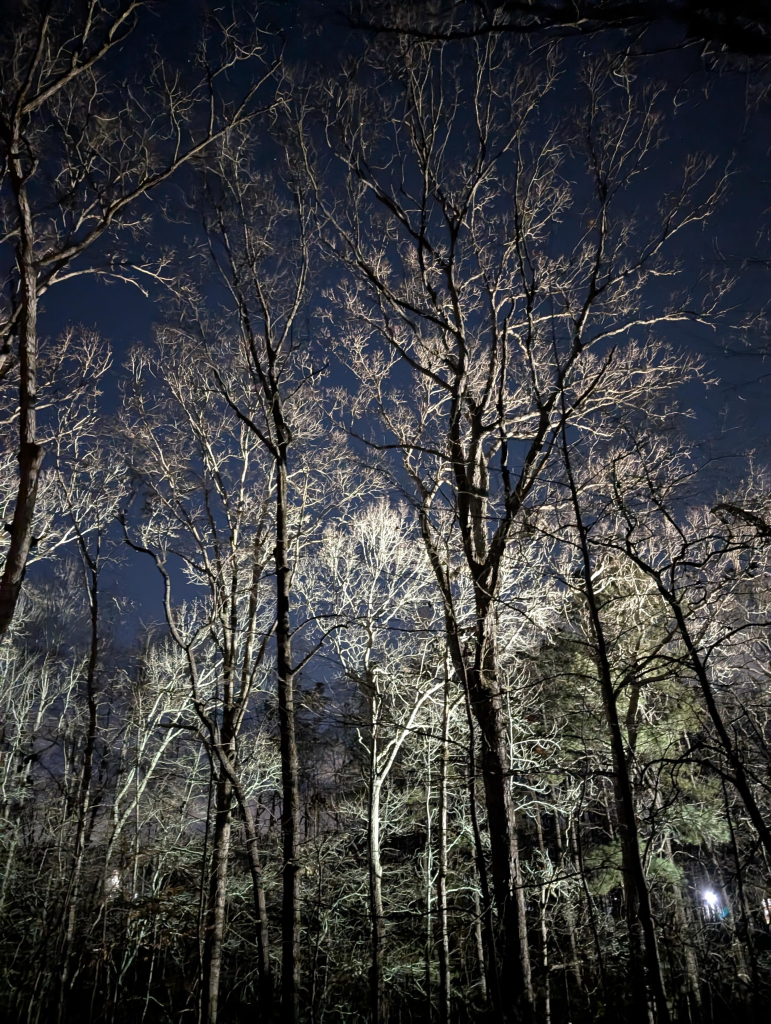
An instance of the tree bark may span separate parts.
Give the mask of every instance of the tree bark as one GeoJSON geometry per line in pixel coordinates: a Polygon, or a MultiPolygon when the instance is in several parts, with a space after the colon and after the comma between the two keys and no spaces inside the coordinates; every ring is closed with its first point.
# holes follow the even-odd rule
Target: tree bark
{"type": "Polygon", "coordinates": [[[448,852],[447,834],[448,812],[449,727],[450,725],[449,672],[446,665],[442,715],[442,746],[440,758],[439,798],[438,821],[438,850],[437,903],[439,934],[439,1024],[449,1024],[451,1017],[451,984],[447,894],[448,852]]]}
{"type": "Polygon", "coordinates": [[[277,666],[282,793],[281,823],[283,860],[282,921],[282,991],[281,1012],[283,1024],[296,1024],[299,1013],[299,941],[300,921],[299,898],[299,873],[297,861],[297,845],[299,826],[299,801],[298,758],[295,729],[294,690],[294,674],[291,663],[291,634],[290,611],[291,571],[289,562],[287,442],[277,393],[273,395],[274,419],[280,427],[280,440],[276,462],[276,541],[275,545],[277,666]]]}
{"type": "Polygon", "coordinates": [[[386,1018],[384,992],[383,953],[385,942],[385,924],[382,894],[382,866],[380,852],[380,801],[382,785],[380,778],[371,779],[369,815],[369,863],[372,952],[371,969],[371,1011],[373,1024],[385,1024],[386,1018]]]}
{"type": "Polygon", "coordinates": [[[626,916],[630,947],[630,970],[633,992],[632,1014],[642,1024],[648,1020],[648,985],[652,994],[659,1024],[669,1024],[670,1015],[665,991],[649,892],[641,860],[634,799],[612,676],[608,650],[593,582],[593,571],[587,532],[585,528],[563,428],[563,455],[584,569],[584,592],[591,625],[606,725],[609,735],[613,768],[613,791],[621,848],[626,916]]]}
{"type": "Polygon", "coordinates": [[[515,815],[511,791],[507,736],[502,695],[495,679],[486,678],[474,667],[468,671],[472,703],[482,734],[482,770],[490,840],[493,892],[501,935],[501,980],[502,1014],[504,1021],[518,1011],[526,1020],[531,1016],[533,995],[523,891],[519,879],[519,854],[515,815]]]}
{"type": "MultiPolygon", "coordinates": [[[[551,1001],[549,971],[547,909],[549,898],[549,891],[548,886],[542,886],[539,895],[539,922],[541,943],[539,999],[539,1017],[546,1024],[551,1024],[551,1001]]],[[[544,867],[547,863],[546,850],[544,840],[540,808],[536,813],[535,819],[539,849],[544,867]]]]}
{"type": "Polygon", "coordinates": [[[269,949],[268,920],[261,862],[259,856],[259,842],[254,817],[245,800],[240,806],[244,817],[247,845],[247,852],[252,884],[257,933],[259,990],[263,1009],[269,1014],[272,1008],[273,996],[273,983],[270,964],[269,949]]]}
{"type": "Polygon", "coordinates": [[[219,995],[226,916],[226,903],[232,815],[232,785],[221,773],[216,785],[215,804],[215,820],[212,844],[212,858],[209,902],[204,949],[203,982],[204,1024],[218,1024],[219,995]]]}
{"type": "Polygon", "coordinates": [[[33,538],[33,520],[40,473],[44,452],[37,440],[37,369],[38,339],[37,334],[38,290],[34,246],[34,227],[27,189],[27,180],[22,161],[23,145],[20,122],[16,116],[10,141],[9,169],[19,216],[19,241],[17,257],[20,278],[19,367],[19,477],[14,514],[10,531],[10,542],[0,580],[0,638],[5,635],[11,623],[19,597],[33,538]]]}
{"type": "MultiPolygon", "coordinates": [[[[475,719],[481,731],[481,766],[490,839],[492,887],[500,936],[500,971],[493,954],[490,969],[496,973],[495,987],[490,986],[500,1020],[530,1020],[534,1008],[524,892],[521,882],[517,829],[511,789],[506,707],[497,674],[493,598],[490,588],[490,572],[474,572],[476,626],[473,641],[473,659],[464,649],[452,611],[453,603],[442,562],[434,545],[426,512],[420,511],[422,536],[444,598],[447,638],[453,666],[466,691],[469,717],[475,719]]],[[[483,514],[479,509],[471,518],[475,524],[473,536],[463,535],[468,561],[478,570],[476,556],[472,553],[483,541],[478,535],[483,514]]],[[[459,497],[463,485],[459,480],[459,497]]],[[[456,477],[461,473],[456,465],[456,477]]]]}
{"type": "Polygon", "coordinates": [[[72,864],[63,912],[65,927],[60,955],[61,968],[58,1017],[59,1022],[64,1021],[66,1014],[67,986],[69,982],[72,948],[74,942],[82,871],[88,828],[88,818],[97,727],[96,676],[99,653],[99,584],[97,563],[91,558],[86,550],[82,535],[78,536],[88,578],[88,589],[90,632],[89,654],[86,671],[86,696],[88,712],[88,721],[76,810],[77,822],[72,864]]]}
{"type": "Polygon", "coordinates": [[[476,789],[476,730],[467,676],[463,666],[464,697],[468,729],[469,745],[468,797],[474,842],[475,861],[482,898],[481,914],[478,894],[475,889],[475,907],[477,911],[476,931],[481,950],[482,992],[484,1002],[490,999],[493,1012],[499,1019],[502,1015],[501,999],[492,914],[492,904],[486,863],[478,817],[476,789]]]}
{"type": "Polygon", "coordinates": [[[371,939],[370,1006],[372,1024],[386,1024],[383,960],[385,937],[385,923],[382,893],[382,875],[380,825],[380,807],[383,779],[378,770],[378,736],[379,714],[378,695],[373,692],[371,699],[371,736],[368,823],[368,845],[371,939]]]}

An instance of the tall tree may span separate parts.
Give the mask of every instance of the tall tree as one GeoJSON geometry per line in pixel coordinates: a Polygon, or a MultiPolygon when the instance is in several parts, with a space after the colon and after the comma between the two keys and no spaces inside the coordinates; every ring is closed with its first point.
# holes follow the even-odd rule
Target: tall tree
{"type": "Polygon", "coordinates": [[[299,1014],[300,976],[300,867],[298,854],[300,814],[299,769],[296,730],[296,677],[314,649],[300,656],[292,651],[294,634],[292,582],[298,553],[315,526],[312,512],[321,500],[320,480],[334,471],[335,457],[326,452],[326,466],[314,462],[313,447],[323,431],[316,384],[326,368],[311,345],[309,292],[315,246],[310,229],[310,216],[303,173],[289,146],[269,141],[283,170],[271,179],[260,170],[261,151],[249,133],[233,129],[206,170],[203,182],[203,207],[209,254],[228,311],[216,330],[199,319],[194,322],[206,346],[208,361],[219,392],[272,467],[271,495],[275,589],[275,633],[282,782],[281,820],[283,861],[281,1016],[285,1024],[295,1024],[299,1014]],[[226,370],[222,364],[222,352],[233,353],[226,370]]]}
{"type": "Polygon", "coordinates": [[[130,239],[150,225],[150,212],[141,205],[147,196],[200,154],[232,126],[251,120],[266,101],[262,93],[273,69],[265,63],[263,45],[234,24],[224,24],[201,44],[192,73],[181,75],[156,53],[137,81],[127,81],[121,50],[133,46],[137,55],[150,44],[143,16],[151,5],[143,0],[125,0],[113,6],[90,2],[25,0],[5,13],[0,44],[0,243],[4,252],[0,304],[0,384],[14,391],[18,404],[17,481],[14,507],[0,583],[0,637],[5,633],[14,613],[33,539],[33,521],[45,451],[38,425],[41,299],[55,286],[82,275],[129,282],[146,291],[146,283],[168,284],[165,255],[138,254],[130,239]],[[256,66],[253,82],[235,98],[226,84],[227,75],[240,64],[256,66]],[[108,240],[119,248],[103,248],[108,240]]]}
{"type": "Polygon", "coordinates": [[[436,676],[442,663],[432,602],[430,571],[423,552],[416,550],[417,537],[410,537],[405,511],[392,510],[382,501],[352,515],[350,525],[327,528],[315,571],[304,583],[308,605],[329,623],[332,645],[348,680],[356,685],[366,706],[368,798],[367,811],[369,892],[371,927],[370,1003],[372,1024],[383,1024],[389,1019],[385,977],[387,917],[384,904],[382,803],[390,775],[406,741],[418,730],[425,704],[446,685],[442,675],[436,676]]]}
{"type": "Polygon", "coordinates": [[[165,331],[156,351],[136,351],[132,356],[133,386],[127,391],[122,433],[127,459],[146,504],[135,525],[124,511],[122,517],[128,543],[154,560],[164,587],[164,610],[171,636],[186,660],[198,729],[212,760],[215,781],[212,856],[202,983],[205,1024],[215,1024],[218,1016],[226,917],[227,886],[234,800],[245,822],[247,855],[252,881],[258,952],[257,963],[261,1004],[268,1011],[272,996],[267,917],[256,822],[245,787],[238,740],[256,688],[268,666],[268,644],[275,627],[272,603],[266,600],[266,565],[269,559],[271,470],[250,431],[216,395],[214,376],[200,372],[207,354],[198,341],[179,331],[165,331]],[[206,602],[189,613],[182,599],[173,600],[171,561],[180,561],[191,583],[205,588],[206,602]]]}
{"type": "MultiPolygon", "coordinates": [[[[586,423],[595,412],[619,400],[650,355],[630,348],[629,363],[623,370],[612,342],[658,323],[699,318],[683,306],[651,307],[644,291],[649,278],[664,271],[666,247],[682,229],[709,218],[722,191],[720,180],[708,185],[709,162],[691,160],[661,209],[661,219],[630,231],[629,187],[651,161],[661,128],[655,89],[636,94],[631,77],[589,64],[580,77],[586,98],[568,123],[547,114],[559,73],[555,55],[530,68],[520,51],[490,37],[464,51],[442,44],[393,42],[374,49],[330,96],[326,131],[346,175],[346,198],[317,186],[319,221],[329,249],[351,273],[336,294],[349,323],[340,355],[360,380],[351,427],[381,459],[391,451],[402,459],[393,481],[413,501],[442,598],[453,668],[467,690],[482,737],[482,768],[491,850],[493,888],[501,934],[503,992],[500,1014],[532,1014],[532,987],[527,925],[496,636],[497,604],[503,563],[516,522],[527,517],[535,485],[550,460],[564,420],[586,423]],[[466,630],[458,611],[458,579],[471,589],[475,606],[473,630],[466,630]],[[584,152],[587,175],[581,186],[569,184],[568,160],[573,143],[584,152]],[[588,203],[578,222],[572,222],[571,206],[588,203]],[[447,543],[458,554],[459,568],[443,554],[447,543]],[[498,70],[517,65],[520,71],[502,81],[498,70]],[[379,424],[374,429],[363,421],[364,410],[379,424]]],[[[665,356],[660,380],[664,383],[674,363],[665,356]]]]}

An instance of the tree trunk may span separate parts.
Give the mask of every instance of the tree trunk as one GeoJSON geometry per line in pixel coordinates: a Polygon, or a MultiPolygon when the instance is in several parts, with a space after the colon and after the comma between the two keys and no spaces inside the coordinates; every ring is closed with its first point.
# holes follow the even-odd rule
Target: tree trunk
{"type": "MultiPolygon", "coordinates": [[[[548,933],[547,910],[549,898],[549,891],[548,886],[541,886],[539,897],[539,919],[541,946],[540,968],[539,1017],[545,1024],[551,1024],[551,1009],[548,946],[548,933]]],[[[544,840],[540,809],[538,809],[535,818],[538,842],[544,868],[548,864],[544,840]]]]}
{"type": "Polygon", "coordinates": [[[733,784],[740,796],[767,855],[771,858],[771,832],[760,809],[753,793],[750,781],[747,777],[742,761],[731,739],[715,699],[708,673],[690,634],[681,606],[667,591],[663,595],[672,608],[680,633],[690,657],[696,675],[699,681],[707,709],[733,772],[733,784]]]}
{"type": "Polygon", "coordinates": [[[502,697],[496,680],[485,679],[477,669],[470,669],[469,676],[472,705],[482,733],[482,768],[490,842],[493,891],[501,934],[501,990],[503,1019],[516,1019],[517,1010],[526,1019],[530,1019],[532,1008],[532,986],[523,891],[519,883],[518,841],[509,774],[508,743],[502,697]]]}
{"type": "MultiPolygon", "coordinates": [[[[71,870],[63,910],[65,926],[60,955],[61,969],[58,1016],[60,1022],[64,1020],[66,1013],[67,988],[69,981],[72,951],[75,933],[82,870],[85,850],[97,725],[96,674],[99,652],[99,614],[98,573],[92,562],[87,569],[90,575],[88,589],[90,620],[90,644],[86,675],[86,695],[88,711],[88,722],[76,811],[77,816],[76,831],[71,870]]],[[[84,558],[88,558],[80,538],[84,558]]]]}
{"type": "Polygon", "coordinates": [[[464,682],[464,694],[469,740],[468,756],[469,760],[468,795],[474,842],[475,860],[482,898],[482,912],[479,914],[479,896],[475,889],[475,900],[478,913],[477,920],[478,941],[482,944],[482,957],[480,963],[482,970],[482,992],[485,1003],[490,999],[494,1013],[498,1018],[502,1017],[500,988],[495,945],[492,915],[492,903],[489,886],[485,853],[483,848],[477,810],[476,783],[476,733],[470,693],[465,669],[461,662],[462,678],[464,682]]]}
{"type": "Polygon", "coordinates": [[[372,1024],[385,1024],[386,1020],[384,988],[383,956],[385,941],[385,924],[382,895],[382,868],[380,850],[380,804],[382,784],[375,767],[376,747],[373,738],[372,755],[372,769],[370,779],[369,823],[369,870],[370,892],[371,934],[372,949],[370,991],[372,1024]]]}
{"type": "Polygon", "coordinates": [[[210,893],[204,950],[203,981],[204,1024],[217,1024],[222,956],[225,928],[227,886],[232,814],[232,785],[221,773],[216,786],[215,805],[215,821],[212,845],[212,856],[210,893]]]}
{"type": "Polygon", "coordinates": [[[426,818],[425,857],[425,902],[426,912],[425,916],[426,924],[424,950],[424,966],[426,1009],[426,1019],[431,1022],[433,1015],[433,989],[432,966],[434,940],[433,935],[433,889],[431,877],[433,868],[433,850],[432,819],[431,740],[429,736],[426,741],[426,771],[425,812],[426,818]]]}
{"type": "Polygon", "coordinates": [[[449,1024],[451,1016],[451,985],[447,895],[448,849],[447,839],[448,805],[449,730],[450,716],[449,691],[449,672],[445,668],[445,683],[443,699],[442,730],[442,744],[440,766],[438,824],[438,850],[437,901],[439,936],[439,1024],[449,1024]]]}
{"type": "Polygon", "coordinates": [[[272,1008],[273,996],[273,983],[270,964],[268,924],[265,893],[262,877],[262,867],[259,856],[258,838],[255,821],[248,804],[244,801],[243,808],[247,845],[247,852],[252,883],[257,933],[259,991],[263,1010],[269,1014],[272,1008]]]}
{"type": "Polygon", "coordinates": [[[22,308],[19,335],[19,477],[14,514],[10,531],[10,541],[0,582],[0,638],[4,636],[11,623],[19,596],[33,537],[32,529],[43,451],[37,440],[37,317],[38,309],[37,272],[35,266],[34,229],[22,159],[25,147],[20,134],[20,125],[16,118],[10,149],[9,169],[19,215],[19,241],[17,255],[20,277],[20,302],[22,308]]]}
{"type": "MultiPolygon", "coordinates": [[[[454,669],[465,690],[473,756],[473,718],[480,726],[482,754],[481,761],[491,852],[492,889],[497,913],[497,929],[500,934],[500,970],[493,949],[492,935],[488,944],[489,971],[496,976],[490,987],[496,1016],[502,1020],[531,1019],[533,999],[524,893],[521,882],[517,832],[511,788],[506,709],[497,674],[495,624],[493,605],[495,585],[490,583],[496,573],[483,566],[491,559],[497,573],[503,553],[482,557],[486,546],[484,534],[486,481],[470,481],[457,436],[458,410],[452,417],[452,447],[457,452],[453,464],[457,486],[463,544],[473,581],[476,606],[476,625],[471,652],[461,638],[453,610],[454,601],[443,562],[433,541],[430,523],[425,509],[420,510],[421,533],[444,600],[447,641],[454,669]],[[469,512],[468,500],[473,490],[476,495],[473,514],[469,512]]],[[[484,870],[475,823],[475,839],[481,879],[484,870]]]]}
{"type": "MultiPolygon", "coordinates": [[[[571,966],[577,986],[583,992],[583,981],[576,934],[575,915],[569,898],[564,901],[564,910],[566,923],[568,927],[568,932],[571,954],[571,966]]],[[[563,841],[559,810],[555,812],[555,831],[557,847],[560,854],[560,864],[574,863],[569,859],[565,860],[565,845],[563,841]]],[[[580,872],[580,865],[574,865],[580,872]]],[[[556,807],[557,802],[555,793],[555,805],[556,807]]]]}
{"type": "Polygon", "coordinates": [[[473,891],[474,911],[474,929],[475,943],[480,975],[480,986],[483,1002],[487,1003],[488,995],[486,979],[485,947],[483,937],[483,927],[482,923],[483,917],[481,904],[478,890],[475,886],[473,891]]]}
{"type": "Polygon", "coordinates": [[[289,560],[287,444],[282,441],[276,463],[276,542],[275,546],[277,667],[282,791],[281,821],[283,862],[282,887],[282,985],[281,1014],[283,1024],[296,1024],[299,1012],[299,940],[300,922],[299,899],[299,873],[297,861],[297,843],[299,827],[299,802],[298,757],[295,730],[294,689],[294,675],[291,664],[291,638],[290,605],[291,575],[289,560]]]}
{"type": "Polygon", "coordinates": [[[587,532],[584,524],[563,429],[563,452],[584,569],[584,591],[593,637],[606,726],[609,734],[613,768],[613,788],[622,858],[622,868],[629,944],[630,970],[632,982],[632,1018],[644,1023],[648,1017],[648,985],[651,990],[659,1024],[669,1024],[670,1016],[664,985],[649,893],[640,855],[634,800],[612,676],[608,651],[593,583],[593,572],[587,532]]]}

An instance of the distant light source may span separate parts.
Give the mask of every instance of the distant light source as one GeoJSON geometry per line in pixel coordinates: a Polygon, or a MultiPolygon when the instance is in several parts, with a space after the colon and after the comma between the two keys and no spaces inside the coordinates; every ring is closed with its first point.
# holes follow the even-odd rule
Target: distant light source
{"type": "Polygon", "coordinates": [[[710,910],[714,910],[718,907],[720,900],[718,894],[711,890],[706,890],[703,894],[704,901],[706,905],[710,910]]]}

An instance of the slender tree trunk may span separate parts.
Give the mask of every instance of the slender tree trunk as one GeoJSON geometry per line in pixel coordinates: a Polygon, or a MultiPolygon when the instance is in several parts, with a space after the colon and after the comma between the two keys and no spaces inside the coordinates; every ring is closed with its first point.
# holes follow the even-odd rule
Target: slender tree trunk
{"type": "Polygon", "coordinates": [[[60,955],[61,970],[59,996],[58,1020],[63,1022],[66,1012],[67,987],[69,983],[73,942],[74,942],[82,872],[85,850],[97,725],[96,674],[99,652],[99,600],[97,571],[91,566],[88,591],[90,618],[90,644],[86,675],[86,696],[88,712],[88,722],[76,808],[77,821],[72,863],[63,912],[65,926],[60,955]]]}
{"type": "MultiPolygon", "coordinates": [[[[502,1016],[501,999],[492,914],[492,902],[477,810],[476,783],[476,739],[475,720],[472,710],[471,698],[465,670],[461,665],[469,739],[469,772],[468,777],[469,807],[474,841],[475,859],[482,899],[482,913],[478,915],[477,920],[479,939],[483,943],[482,974],[482,993],[486,1002],[489,995],[494,1013],[500,1020],[502,1016]]],[[[475,889],[475,898],[478,910],[479,896],[475,889]]]]}
{"type": "Polygon", "coordinates": [[[273,982],[270,965],[269,948],[268,921],[262,867],[259,856],[259,842],[254,817],[245,799],[241,805],[245,825],[248,861],[251,874],[257,933],[259,989],[262,1009],[270,1015],[273,999],[273,982]]]}
{"type": "MultiPolygon", "coordinates": [[[[297,862],[297,846],[299,827],[299,802],[298,757],[295,731],[294,674],[291,663],[291,633],[290,610],[291,574],[289,558],[287,443],[282,440],[276,462],[276,542],[275,546],[277,663],[282,796],[281,820],[283,864],[282,881],[282,991],[281,1012],[283,1024],[296,1024],[299,1013],[299,943],[300,921],[299,896],[299,870],[297,862]]],[[[274,405],[279,401],[274,395],[274,405]]]]}
{"type": "MultiPolygon", "coordinates": [[[[273,980],[270,966],[268,920],[265,894],[263,882],[263,871],[259,855],[259,840],[255,819],[238,777],[237,768],[227,751],[234,749],[235,743],[230,743],[227,749],[223,749],[220,761],[221,767],[229,781],[243,818],[246,837],[246,851],[252,883],[252,890],[256,924],[258,956],[258,982],[262,1009],[270,1014],[273,1000],[273,980]]],[[[235,734],[235,726],[231,718],[229,725],[229,735],[235,734]]],[[[233,714],[234,708],[225,714],[233,714]]]]}
{"type": "Polygon", "coordinates": [[[568,836],[576,870],[581,881],[585,899],[588,917],[593,938],[605,1010],[603,1019],[607,1019],[610,1011],[609,989],[599,932],[593,900],[588,886],[586,870],[583,855],[580,822],[580,813],[575,813],[575,831],[570,830],[568,836]]]}
{"type": "MultiPolygon", "coordinates": [[[[382,894],[382,869],[380,845],[380,806],[382,783],[373,764],[370,780],[369,823],[369,866],[371,933],[372,951],[370,989],[372,1024],[385,1024],[387,1019],[385,1003],[383,960],[385,940],[385,923],[382,894]]],[[[373,740],[373,761],[376,756],[376,747],[373,740]]]]}
{"type": "Polygon", "coordinates": [[[652,993],[659,1024],[669,1024],[670,1016],[664,985],[649,892],[641,860],[634,800],[609,659],[609,655],[593,583],[593,571],[587,534],[582,516],[563,429],[563,452],[584,568],[584,591],[592,629],[606,726],[609,734],[613,768],[613,787],[621,850],[632,984],[632,1011],[635,1020],[647,1021],[648,984],[652,993]]]}
{"type": "Polygon", "coordinates": [[[709,714],[733,772],[733,784],[743,801],[745,808],[763,846],[767,856],[771,857],[771,831],[756,800],[742,761],[729,734],[715,699],[708,673],[692,639],[680,604],[668,592],[663,595],[669,601],[701,688],[707,710],[709,714]]]}
{"type": "Polygon", "coordinates": [[[431,876],[433,869],[432,798],[431,759],[431,738],[428,736],[426,743],[426,769],[427,773],[426,790],[426,804],[425,875],[425,889],[426,923],[424,951],[424,970],[427,1020],[431,1021],[433,1014],[433,981],[432,976],[433,940],[433,888],[431,876]]]}
{"type": "Polygon", "coordinates": [[[475,916],[474,925],[475,944],[478,962],[480,978],[480,986],[483,1002],[487,1003],[488,996],[486,976],[485,949],[483,935],[483,914],[478,890],[475,886],[473,892],[474,912],[475,916]]]}
{"type": "MultiPolygon", "coordinates": [[[[319,1004],[323,1004],[325,996],[325,985],[322,989],[321,999],[318,992],[319,982],[319,963],[321,955],[322,938],[324,933],[323,920],[324,910],[323,901],[324,861],[322,855],[322,846],[319,842],[317,849],[317,880],[316,913],[317,924],[310,975],[310,985],[309,1004],[311,1024],[315,1024],[318,1016],[319,1004]]],[[[316,825],[316,838],[318,841],[318,819],[316,825]]]]}
{"type": "Polygon", "coordinates": [[[501,933],[501,990],[503,1019],[516,1019],[517,1009],[526,1020],[532,1015],[532,987],[526,919],[523,913],[524,895],[519,879],[519,855],[515,816],[509,777],[508,741],[502,695],[496,681],[485,679],[477,669],[471,669],[469,675],[472,703],[482,734],[482,768],[490,842],[493,890],[501,933]]]}
{"type": "Polygon", "coordinates": [[[737,894],[741,911],[741,932],[750,962],[751,976],[751,985],[749,995],[750,1020],[754,1021],[756,1017],[756,1008],[760,987],[760,980],[757,959],[753,942],[749,916],[746,903],[743,872],[725,780],[722,785],[726,818],[729,828],[734,865],[737,894]]]}
{"type": "Polygon", "coordinates": [[[227,887],[232,815],[232,787],[228,779],[220,773],[215,792],[215,819],[212,842],[212,857],[210,891],[204,950],[203,988],[204,994],[204,1024],[217,1024],[218,1016],[221,969],[225,929],[227,887]]]}
{"type": "MultiPolygon", "coordinates": [[[[209,755],[209,778],[207,792],[207,802],[200,876],[200,882],[197,919],[197,927],[199,970],[199,987],[197,1009],[197,1024],[205,1024],[206,1004],[206,957],[207,953],[206,940],[206,920],[208,853],[211,831],[212,805],[215,786],[213,755],[209,748],[206,749],[209,755]]],[[[109,853],[108,855],[105,867],[109,864],[109,853]]],[[[106,913],[103,919],[106,926],[106,913]]]]}
{"type": "MultiPolygon", "coordinates": [[[[465,689],[469,709],[481,731],[481,761],[491,852],[491,874],[500,943],[500,971],[493,956],[490,969],[497,974],[496,987],[490,986],[497,1016],[501,1020],[531,1019],[533,999],[524,891],[521,882],[517,831],[511,788],[506,707],[497,674],[494,617],[488,575],[480,576],[477,556],[469,553],[485,547],[484,539],[478,536],[485,516],[481,510],[473,516],[475,533],[472,539],[464,529],[464,544],[474,577],[476,617],[472,665],[462,642],[452,613],[453,599],[448,591],[446,573],[431,536],[431,527],[425,512],[421,512],[421,531],[428,554],[444,596],[447,640],[454,668],[465,689]]],[[[458,477],[461,490],[466,487],[458,477]]]]}
{"type": "Polygon", "coordinates": [[[384,779],[378,768],[379,750],[380,696],[377,691],[373,674],[368,669],[367,674],[371,693],[370,700],[370,753],[369,776],[368,839],[369,884],[371,939],[370,992],[371,1024],[385,1024],[386,1016],[383,961],[385,941],[385,921],[382,894],[382,865],[381,860],[380,809],[382,789],[384,779]]]}
{"type": "MultiPolygon", "coordinates": [[[[577,986],[583,993],[583,981],[576,934],[575,914],[570,899],[564,899],[564,905],[565,918],[568,928],[568,932],[571,954],[571,966],[577,986]]],[[[555,811],[555,830],[557,847],[560,854],[560,860],[564,861],[565,847],[562,835],[562,829],[560,819],[560,813],[555,811]]],[[[555,807],[557,802],[555,792],[555,807]]],[[[579,865],[573,865],[579,870],[579,865]]]]}
{"type": "Polygon", "coordinates": [[[23,166],[24,144],[18,116],[14,121],[9,155],[9,169],[19,215],[19,240],[17,258],[20,277],[20,294],[21,312],[19,332],[19,479],[9,545],[0,582],[0,639],[5,634],[11,623],[19,596],[33,537],[32,529],[43,451],[37,440],[37,325],[38,299],[34,244],[34,227],[27,189],[27,179],[23,166]]]}
{"type": "MultiPolygon", "coordinates": [[[[549,891],[548,886],[542,886],[539,896],[539,919],[541,946],[540,969],[540,1000],[539,1015],[544,1024],[551,1024],[551,1007],[549,969],[547,908],[549,897],[549,891]]],[[[535,819],[539,849],[544,867],[547,865],[547,857],[543,834],[540,808],[536,813],[535,819]]]]}
{"type": "Polygon", "coordinates": [[[438,851],[437,902],[439,937],[439,1024],[449,1024],[451,1017],[451,987],[447,892],[448,852],[447,834],[448,814],[449,727],[450,723],[449,682],[449,673],[446,666],[442,719],[442,744],[440,764],[438,822],[438,851]]]}

